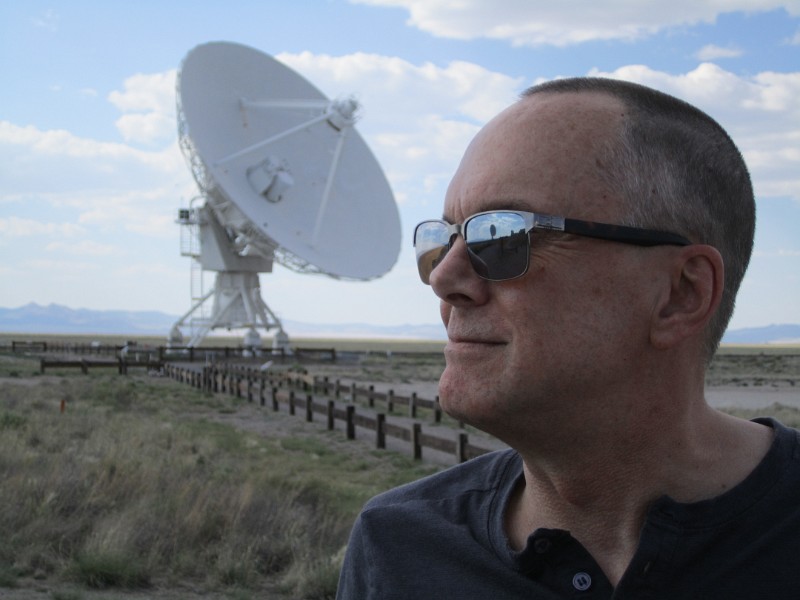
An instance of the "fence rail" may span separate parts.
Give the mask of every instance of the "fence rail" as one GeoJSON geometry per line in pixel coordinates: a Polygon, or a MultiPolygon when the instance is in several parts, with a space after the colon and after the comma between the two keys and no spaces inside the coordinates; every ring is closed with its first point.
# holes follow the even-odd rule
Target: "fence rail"
{"type": "Polygon", "coordinates": [[[66,368],[80,368],[83,374],[88,374],[89,369],[102,368],[116,368],[119,374],[127,374],[129,367],[143,367],[149,370],[161,370],[163,366],[159,361],[152,360],[147,357],[141,358],[126,358],[120,357],[115,360],[89,359],[82,358],[78,359],[70,359],[52,358],[40,357],[40,373],[44,374],[47,369],[66,368]]]}
{"type": "Polygon", "coordinates": [[[377,449],[385,449],[387,436],[410,443],[414,459],[423,460],[423,448],[450,454],[458,463],[489,452],[490,448],[471,443],[466,432],[456,431],[455,440],[424,431],[420,422],[405,424],[389,422],[386,413],[372,411],[356,405],[352,401],[360,395],[372,400],[384,400],[388,410],[391,402],[435,409],[438,423],[442,416],[437,402],[411,396],[405,397],[375,391],[373,386],[361,388],[299,374],[260,372],[254,369],[232,366],[204,366],[201,370],[169,362],[163,366],[165,374],[172,379],[209,392],[224,393],[266,406],[268,402],[274,412],[285,406],[290,415],[304,414],[306,421],[313,422],[315,414],[325,415],[328,429],[333,431],[337,421],[342,422],[348,439],[356,439],[358,428],[372,432],[377,449]],[[341,399],[343,389],[349,392],[345,400],[341,399]]]}
{"type": "Polygon", "coordinates": [[[100,356],[148,355],[152,361],[165,362],[171,360],[183,362],[204,362],[222,359],[249,358],[256,358],[281,362],[287,360],[310,359],[336,362],[338,356],[336,348],[313,348],[295,347],[289,350],[283,348],[262,350],[256,353],[250,348],[239,346],[153,346],[131,342],[121,345],[43,341],[11,341],[11,352],[18,352],[100,356]]]}

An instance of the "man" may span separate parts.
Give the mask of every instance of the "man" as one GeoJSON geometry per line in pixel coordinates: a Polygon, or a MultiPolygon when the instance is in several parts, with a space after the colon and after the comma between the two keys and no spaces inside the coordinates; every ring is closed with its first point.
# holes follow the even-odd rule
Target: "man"
{"type": "Polygon", "coordinates": [[[800,450],[797,433],[771,420],[745,421],[712,410],[704,400],[704,372],[727,324],[751,252],[754,227],[754,200],[747,170],[732,140],[710,117],[679,100],[638,85],[605,79],[570,79],[538,85],[485,126],[470,145],[447,191],[443,220],[422,222],[414,233],[420,274],[441,300],[441,314],[447,329],[446,366],[440,381],[440,401],[446,412],[505,441],[513,450],[493,453],[376,497],[367,504],[354,527],[340,579],[340,599],[391,598],[645,598],[668,599],[800,598],[800,450]]]}

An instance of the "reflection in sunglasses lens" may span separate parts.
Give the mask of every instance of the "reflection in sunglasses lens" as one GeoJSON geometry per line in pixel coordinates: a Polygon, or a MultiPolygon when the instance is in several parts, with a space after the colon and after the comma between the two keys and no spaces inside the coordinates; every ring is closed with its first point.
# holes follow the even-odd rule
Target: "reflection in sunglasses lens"
{"type": "Polygon", "coordinates": [[[468,253],[472,266],[479,275],[487,279],[494,280],[512,279],[523,274],[527,270],[529,255],[524,218],[519,214],[498,212],[472,217],[465,225],[465,237],[467,241],[468,253]]]}
{"type": "Polygon", "coordinates": [[[420,276],[424,283],[428,284],[430,273],[445,257],[449,248],[447,227],[441,222],[430,221],[422,223],[416,229],[414,242],[420,276]]]}
{"type": "MultiPolygon", "coordinates": [[[[491,280],[503,280],[517,278],[526,272],[529,258],[528,236],[525,231],[525,219],[520,215],[509,212],[496,212],[474,216],[466,221],[464,227],[464,236],[467,242],[468,256],[473,269],[483,278],[491,280]]],[[[428,285],[431,272],[445,257],[449,249],[449,228],[441,221],[426,221],[416,227],[414,241],[420,278],[428,285]]]]}

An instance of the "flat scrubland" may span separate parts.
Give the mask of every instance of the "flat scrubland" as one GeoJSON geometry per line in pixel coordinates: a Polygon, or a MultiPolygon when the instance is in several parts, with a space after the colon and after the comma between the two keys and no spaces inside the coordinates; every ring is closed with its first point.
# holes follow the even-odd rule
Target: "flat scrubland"
{"type": "Polygon", "coordinates": [[[378,492],[432,472],[436,469],[395,453],[374,451],[343,439],[339,432],[306,431],[300,419],[261,410],[261,417],[280,425],[269,438],[223,423],[225,416],[252,408],[228,396],[206,394],[172,381],[140,374],[126,376],[73,370],[38,376],[38,362],[0,355],[0,598],[190,598],[196,596],[226,598],[333,598],[347,535],[361,504],[378,492]]]}
{"type": "MultiPolygon", "coordinates": [[[[73,600],[163,598],[333,598],[348,531],[361,506],[371,495],[441,468],[411,461],[410,457],[347,441],[341,433],[307,425],[303,419],[263,409],[226,395],[204,393],[184,385],[135,370],[126,377],[100,369],[83,376],[78,369],[57,369],[40,376],[37,360],[0,352],[0,598],[73,600]]],[[[442,370],[441,343],[382,341],[301,340],[296,346],[371,351],[355,360],[303,366],[307,371],[360,382],[435,383],[442,370]]],[[[723,347],[710,371],[708,385],[800,390],[800,347],[723,347]]],[[[800,426],[798,408],[775,405],[768,412],[790,425],[800,426]]],[[[124,343],[90,335],[76,342],[124,343]]],[[[37,339],[33,336],[0,336],[0,348],[10,340],[37,339]]],[[[160,340],[137,340],[159,346],[160,340]]],[[[218,345],[236,345],[232,339],[218,345]]]]}

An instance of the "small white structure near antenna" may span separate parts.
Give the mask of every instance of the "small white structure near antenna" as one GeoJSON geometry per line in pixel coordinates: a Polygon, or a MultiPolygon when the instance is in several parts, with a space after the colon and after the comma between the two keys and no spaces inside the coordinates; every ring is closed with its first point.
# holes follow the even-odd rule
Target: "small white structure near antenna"
{"type": "Polygon", "coordinates": [[[193,257],[193,307],[172,326],[170,344],[183,345],[183,327],[192,329],[188,346],[197,346],[213,328],[246,329],[244,345],[255,350],[261,346],[260,330],[276,329],[272,349],[288,348],[288,337],[279,319],[262,299],[259,273],[270,273],[275,261],[293,270],[355,280],[369,280],[385,274],[396,262],[400,247],[400,219],[391,189],[375,157],[354,128],[360,104],[352,97],[331,101],[298,74],[266,54],[240,44],[217,42],[195,47],[184,59],[178,79],[177,98],[179,141],[201,193],[177,218],[182,227],[182,254],[193,257]],[[214,287],[207,291],[202,286],[202,272],[216,271],[214,287]]]}

